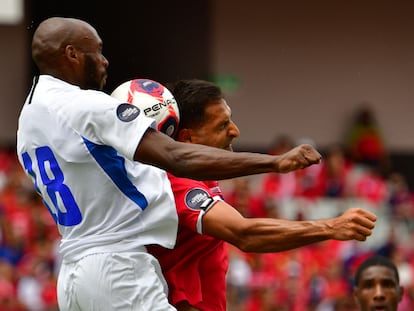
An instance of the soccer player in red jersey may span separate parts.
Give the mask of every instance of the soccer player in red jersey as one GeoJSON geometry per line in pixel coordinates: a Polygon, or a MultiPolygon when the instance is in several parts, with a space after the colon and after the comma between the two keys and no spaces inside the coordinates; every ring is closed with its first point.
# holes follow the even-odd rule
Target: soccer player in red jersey
{"type": "MultiPolygon", "coordinates": [[[[337,218],[307,221],[293,221],[270,218],[245,218],[234,208],[224,201],[218,183],[214,181],[198,181],[179,177],[169,174],[179,218],[178,236],[175,248],[171,250],[155,246],[148,249],[158,258],[169,287],[169,301],[180,311],[226,311],[226,275],[228,264],[226,241],[247,252],[275,252],[287,250],[330,239],[364,241],[371,234],[375,224],[376,215],[359,208],[351,208],[337,218]]],[[[180,123],[175,139],[181,142],[204,145],[232,151],[232,140],[240,135],[238,128],[231,118],[231,111],[219,87],[209,82],[201,80],[181,80],[169,87],[178,103],[180,114],[180,123]]]]}

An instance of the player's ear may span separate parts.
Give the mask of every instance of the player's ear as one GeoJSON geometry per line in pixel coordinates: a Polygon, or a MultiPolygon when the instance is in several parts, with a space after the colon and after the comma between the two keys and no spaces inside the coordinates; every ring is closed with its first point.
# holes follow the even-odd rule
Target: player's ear
{"type": "Polygon", "coordinates": [[[66,58],[71,61],[77,60],[78,56],[78,50],[72,45],[67,45],[64,50],[66,58]]]}
{"type": "Polygon", "coordinates": [[[404,288],[403,286],[399,286],[398,289],[398,301],[400,302],[403,298],[404,292],[404,288]]]}
{"type": "Polygon", "coordinates": [[[359,302],[358,295],[359,291],[358,293],[358,288],[355,286],[353,289],[352,296],[353,294],[353,298],[355,302],[357,305],[358,307],[360,303],[359,302]]]}
{"type": "Polygon", "coordinates": [[[177,140],[181,142],[191,143],[191,132],[190,130],[186,128],[182,128],[182,130],[181,128],[177,134],[177,140]]]}

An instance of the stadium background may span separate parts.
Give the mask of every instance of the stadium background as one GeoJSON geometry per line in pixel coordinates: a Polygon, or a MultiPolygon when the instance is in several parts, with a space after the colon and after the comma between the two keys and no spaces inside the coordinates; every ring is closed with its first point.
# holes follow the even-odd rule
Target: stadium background
{"type": "Polygon", "coordinates": [[[235,0],[217,1],[212,0],[140,1],[123,1],[121,5],[92,0],[67,2],[22,0],[1,0],[0,3],[22,3],[24,14],[15,24],[0,23],[1,46],[0,57],[1,130],[0,143],[14,145],[17,115],[31,82],[32,70],[29,48],[33,28],[41,19],[55,14],[85,18],[97,27],[104,41],[104,52],[110,62],[107,90],[111,91],[117,84],[134,77],[149,77],[161,82],[194,77],[212,79],[222,85],[234,109],[234,117],[243,133],[236,143],[238,149],[262,150],[268,148],[277,134],[288,133],[296,139],[312,138],[320,149],[342,140],[344,130],[356,107],[363,102],[368,102],[375,110],[396,167],[407,175],[410,187],[414,187],[414,169],[413,165],[414,143],[411,137],[414,127],[411,118],[414,114],[413,98],[414,46],[414,2],[405,0],[393,1],[389,0],[343,1],[315,0],[278,1],[264,0],[252,3],[241,3],[235,0]]]}

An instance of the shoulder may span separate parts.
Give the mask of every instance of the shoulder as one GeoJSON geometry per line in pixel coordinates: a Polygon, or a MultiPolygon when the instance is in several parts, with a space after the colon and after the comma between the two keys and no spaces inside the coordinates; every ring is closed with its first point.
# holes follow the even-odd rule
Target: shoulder
{"type": "Polygon", "coordinates": [[[172,187],[174,191],[182,191],[189,190],[193,188],[197,188],[208,189],[208,185],[204,182],[186,178],[177,177],[169,173],[167,173],[169,179],[172,187]]]}

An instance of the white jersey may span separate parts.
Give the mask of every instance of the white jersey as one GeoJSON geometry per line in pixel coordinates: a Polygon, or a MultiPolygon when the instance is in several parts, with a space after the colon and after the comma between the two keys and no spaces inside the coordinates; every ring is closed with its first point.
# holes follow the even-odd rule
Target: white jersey
{"type": "Polygon", "coordinates": [[[171,188],[165,172],[155,167],[133,161],[134,152],[147,128],[156,126],[154,121],[144,116],[137,107],[121,102],[102,92],[83,89],[47,75],[41,75],[35,84],[21,112],[17,135],[17,149],[19,160],[29,176],[33,178],[36,190],[40,193],[46,206],[55,220],[62,236],[60,248],[65,262],[75,261],[87,255],[105,252],[131,252],[150,244],[158,244],[171,249],[175,244],[178,220],[171,188]]]}

